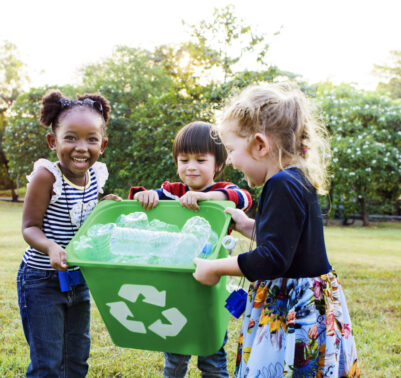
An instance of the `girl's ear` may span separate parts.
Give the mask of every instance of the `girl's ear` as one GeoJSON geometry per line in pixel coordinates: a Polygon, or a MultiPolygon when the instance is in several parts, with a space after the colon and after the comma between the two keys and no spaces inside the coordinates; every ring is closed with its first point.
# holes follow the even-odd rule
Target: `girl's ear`
{"type": "Polygon", "coordinates": [[[253,139],[251,143],[252,145],[252,151],[256,157],[264,158],[265,157],[269,154],[270,149],[270,145],[268,137],[265,134],[261,133],[256,133],[253,137],[253,139]]]}
{"type": "Polygon", "coordinates": [[[48,133],[46,136],[48,145],[51,150],[55,151],[56,149],[56,137],[54,133],[48,133]]]}

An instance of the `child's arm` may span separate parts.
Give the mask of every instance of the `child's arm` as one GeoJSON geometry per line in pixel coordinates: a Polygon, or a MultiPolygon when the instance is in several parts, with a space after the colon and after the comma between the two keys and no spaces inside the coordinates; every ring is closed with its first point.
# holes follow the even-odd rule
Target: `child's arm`
{"type": "Polygon", "coordinates": [[[64,271],[67,269],[66,254],[65,250],[56,243],[47,238],[41,229],[44,214],[50,202],[53,190],[53,184],[55,180],[53,174],[45,168],[40,168],[32,177],[27,189],[24,204],[22,223],[22,233],[25,241],[34,248],[48,255],[50,259],[50,264],[54,269],[64,271]]]}
{"type": "Polygon", "coordinates": [[[237,256],[214,260],[210,260],[198,258],[193,259],[196,265],[196,269],[193,275],[195,279],[205,285],[214,285],[218,283],[222,275],[239,276],[243,276],[238,264],[238,260],[237,256]]]}
{"type": "Polygon", "coordinates": [[[237,209],[240,209],[246,211],[251,207],[252,203],[252,199],[248,191],[241,189],[237,186],[231,183],[227,182],[219,182],[214,184],[209,192],[200,192],[190,191],[186,193],[180,198],[180,202],[182,206],[195,211],[199,211],[198,201],[209,200],[229,200],[234,202],[237,209]]]}
{"type": "Polygon", "coordinates": [[[246,212],[252,205],[252,197],[248,191],[240,188],[236,185],[232,183],[228,182],[219,182],[214,185],[213,190],[219,192],[224,193],[226,197],[225,199],[235,202],[236,208],[242,210],[246,212]]]}

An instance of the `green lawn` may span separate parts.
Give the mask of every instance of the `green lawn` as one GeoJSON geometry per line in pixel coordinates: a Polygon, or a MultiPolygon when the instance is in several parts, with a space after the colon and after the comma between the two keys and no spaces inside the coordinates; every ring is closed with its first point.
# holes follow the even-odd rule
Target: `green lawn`
{"type": "MultiPolygon", "coordinates": [[[[360,227],[327,227],[325,232],[330,261],[337,271],[345,291],[352,319],[363,377],[401,377],[401,329],[400,325],[401,303],[401,224],[386,224],[382,223],[365,229],[360,227]]],[[[29,351],[24,338],[20,321],[16,292],[15,277],[25,245],[20,232],[22,204],[0,202],[0,354],[0,377],[13,377],[24,376],[25,370],[29,362],[29,351]]],[[[94,305],[93,304],[91,330],[92,342],[89,377],[162,377],[163,359],[162,353],[118,348],[113,345],[94,305]]],[[[227,348],[230,373],[233,372],[236,353],[236,340],[240,322],[232,318],[229,328],[230,337],[227,348]]],[[[200,377],[196,367],[196,359],[192,358],[188,377],[200,377]]]]}

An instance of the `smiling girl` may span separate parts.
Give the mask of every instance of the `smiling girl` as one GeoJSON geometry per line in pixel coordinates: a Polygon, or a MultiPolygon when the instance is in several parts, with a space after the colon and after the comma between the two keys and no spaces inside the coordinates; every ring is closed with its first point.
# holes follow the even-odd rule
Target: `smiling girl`
{"type": "MultiPolygon", "coordinates": [[[[90,300],[88,288],[84,282],[75,286],[68,292],[61,292],[57,271],[78,270],[78,267],[67,267],[65,248],[96,204],[108,175],[106,165],[97,161],[107,145],[106,124],[109,117],[110,106],[107,100],[99,95],[80,95],[76,101],[66,98],[58,91],[52,91],[43,96],[40,121],[44,126],[51,126],[51,131],[46,138],[50,149],[56,152],[58,161],[53,163],[45,159],[39,159],[34,165],[33,173],[27,178],[29,182],[24,203],[22,226],[23,237],[29,245],[24,254],[17,276],[18,298],[24,333],[30,348],[31,361],[27,370],[27,377],[48,377],[53,376],[84,377],[87,373],[90,342],[89,330],[90,310],[90,300]]],[[[103,198],[119,200],[116,196],[110,195],[103,198]]]]}

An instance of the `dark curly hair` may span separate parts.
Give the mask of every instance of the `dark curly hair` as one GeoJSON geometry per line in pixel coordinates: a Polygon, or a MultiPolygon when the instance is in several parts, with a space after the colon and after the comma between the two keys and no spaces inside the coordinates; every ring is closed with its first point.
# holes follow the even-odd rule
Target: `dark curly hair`
{"type": "Polygon", "coordinates": [[[59,90],[49,90],[42,98],[42,104],[40,114],[40,120],[41,124],[47,127],[51,125],[53,133],[57,129],[61,115],[78,106],[88,106],[88,104],[92,104],[91,109],[100,114],[104,121],[103,128],[104,134],[106,131],[106,125],[108,121],[111,108],[108,100],[99,94],[77,94],[76,96],[78,100],[71,100],[63,95],[59,90]],[[83,102],[87,99],[92,100],[85,103],[83,102]],[[97,106],[93,106],[94,102],[97,106]]]}

